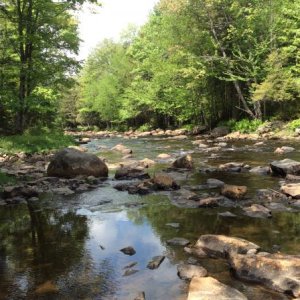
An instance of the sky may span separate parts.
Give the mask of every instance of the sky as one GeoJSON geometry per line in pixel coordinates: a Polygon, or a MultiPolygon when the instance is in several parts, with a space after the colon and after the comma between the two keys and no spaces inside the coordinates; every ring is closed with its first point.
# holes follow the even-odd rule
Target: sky
{"type": "Polygon", "coordinates": [[[120,33],[127,28],[128,24],[135,24],[139,26],[144,24],[147,20],[149,14],[158,0],[101,0],[102,7],[93,9],[89,6],[85,6],[78,16],[80,24],[79,28],[81,41],[83,41],[80,46],[79,59],[85,59],[91,51],[99,42],[106,38],[110,38],[117,39],[120,33]]]}

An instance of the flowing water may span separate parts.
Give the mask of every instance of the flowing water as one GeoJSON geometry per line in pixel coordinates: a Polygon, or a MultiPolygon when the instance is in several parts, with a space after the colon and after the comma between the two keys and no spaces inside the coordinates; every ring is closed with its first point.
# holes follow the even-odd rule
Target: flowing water
{"type": "MultiPolygon", "coordinates": [[[[134,299],[139,291],[144,291],[148,300],[164,299],[169,300],[186,299],[188,283],[179,279],[177,275],[177,265],[190,259],[189,255],[184,252],[182,247],[167,245],[166,241],[174,237],[184,237],[194,243],[201,234],[222,234],[244,238],[258,244],[266,251],[272,251],[273,245],[280,245],[282,253],[299,254],[300,246],[300,212],[273,212],[273,219],[257,219],[244,216],[238,208],[233,209],[223,208],[208,209],[180,208],[171,203],[167,193],[154,194],[145,196],[130,195],[126,192],[119,192],[114,189],[113,170],[109,180],[96,190],[68,197],[45,195],[41,200],[25,205],[0,207],[0,299],[134,299]],[[166,258],[158,269],[150,270],[146,267],[151,257],[164,254],[166,258]],[[132,256],[125,255],[118,250],[128,246],[133,246],[137,253],[132,256]],[[124,277],[125,267],[133,262],[137,264],[132,268],[138,272],[124,277]],[[237,214],[236,218],[223,218],[217,213],[229,210],[237,214]],[[178,223],[181,227],[175,228],[165,225],[169,223],[178,223]]],[[[188,152],[195,151],[192,155],[196,165],[195,172],[178,176],[179,183],[184,186],[198,186],[204,183],[207,178],[217,178],[229,184],[248,185],[250,197],[255,198],[256,190],[262,188],[279,188],[279,178],[245,173],[221,173],[203,174],[198,170],[203,166],[217,166],[221,163],[230,162],[245,162],[251,166],[266,165],[279,157],[272,153],[281,142],[266,142],[263,146],[255,147],[253,142],[232,142],[215,156],[198,152],[190,140],[181,141],[158,138],[128,139],[112,138],[91,141],[87,146],[91,152],[97,152],[111,163],[120,161],[121,155],[106,150],[121,142],[133,150],[134,159],[155,158],[160,153],[169,153],[175,157],[188,152]]],[[[252,284],[235,279],[230,272],[225,260],[203,259],[198,262],[207,269],[210,275],[240,290],[251,300],[290,299],[285,295],[268,290],[259,285],[252,284]]],[[[162,161],[148,171],[152,174],[168,166],[171,162],[162,161]]],[[[300,160],[300,152],[296,152],[282,156],[300,160]]],[[[284,144],[300,149],[298,144],[285,142],[284,144]]]]}

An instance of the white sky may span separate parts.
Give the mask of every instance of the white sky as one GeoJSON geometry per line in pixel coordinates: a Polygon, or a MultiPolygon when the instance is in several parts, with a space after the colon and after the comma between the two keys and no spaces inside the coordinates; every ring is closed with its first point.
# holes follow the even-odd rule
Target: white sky
{"type": "Polygon", "coordinates": [[[96,13],[92,13],[88,7],[85,7],[79,15],[80,27],[79,26],[81,40],[83,40],[80,47],[79,59],[85,59],[93,48],[101,41],[106,38],[117,38],[122,31],[127,28],[128,24],[132,23],[140,26],[146,22],[150,12],[158,1],[159,0],[101,0],[102,7],[96,9],[96,13]]]}

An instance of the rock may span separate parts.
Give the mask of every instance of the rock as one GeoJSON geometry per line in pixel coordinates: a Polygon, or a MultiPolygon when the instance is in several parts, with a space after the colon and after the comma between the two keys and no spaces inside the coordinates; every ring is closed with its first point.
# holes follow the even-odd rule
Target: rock
{"type": "Polygon", "coordinates": [[[211,136],[214,138],[222,137],[230,133],[230,131],[228,127],[222,126],[221,127],[217,127],[212,130],[211,132],[211,136]]]}
{"type": "Polygon", "coordinates": [[[78,150],[66,148],[57,152],[54,156],[49,165],[47,171],[48,176],[56,177],[71,178],[75,177],[79,175],[91,176],[100,177],[108,177],[108,169],[105,163],[95,155],[78,151],[78,150]]]}
{"type": "Polygon", "coordinates": [[[127,255],[131,256],[135,254],[136,254],[136,252],[134,248],[129,246],[130,247],[126,247],[122,249],[120,249],[120,251],[127,255]]]}
{"type": "Polygon", "coordinates": [[[288,174],[285,179],[288,181],[300,182],[300,176],[299,176],[288,174]]]}
{"type": "Polygon", "coordinates": [[[193,277],[193,278],[189,286],[188,296],[187,300],[210,300],[214,299],[221,300],[248,300],[242,293],[235,289],[222,283],[215,279],[211,277],[193,277]]]}
{"type": "Polygon", "coordinates": [[[202,249],[201,248],[189,247],[184,247],[184,251],[189,254],[197,256],[199,258],[208,258],[208,256],[206,252],[202,249]]]}
{"type": "Polygon", "coordinates": [[[274,175],[276,175],[284,177],[288,174],[296,175],[300,175],[300,162],[294,160],[288,159],[283,159],[285,160],[273,161],[270,165],[271,169],[274,175]]]}
{"type": "Polygon", "coordinates": [[[180,188],[178,184],[176,183],[172,177],[166,174],[160,173],[158,175],[157,173],[151,181],[155,187],[153,187],[157,190],[176,190],[180,188]]]}
{"type": "Polygon", "coordinates": [[[157,256],[153,257],[151,261],[147,264],[147,268],[153,270],[153,269],[157,269],[161,264],[164,261],[165,257],[166,256],[157,256]]]}
{"type": "Polygon", "coordinates": [[[5,188],[4,186],[3,192],[2,194],[4,199],[10,198],[21,197],[29,198],[33,197],[37,197],[39,193],[38,192],[36,188],[27,186],[6,186],[5,188]]]}
{"type": "Polygon", "coordinates": [[[218,214],[219,216],[226,217],[236,217],[238,216],[228,211],[227,212],[219,213],[218,214]]]}
{"type": "Polygon", "coordinates": [[[146,299],[145,296],[145,292],[139,292],[137,296],[137,297],[134,298],[134,300],[145,300],[146,299]]]}
{"type": "Polygon", "coordinates": [[[74,191],[73,191],[67,187],[62,187],[58,188],[53,188],[52,191],[53,193],[63,195],[69,195],[74,194],[74,191]]]}
{"type": "Polygon", "coordinates": [[[150,159],[146,158],[144,159],[139,161],[139,165],[145,168],[148,168],[154,165],[155,165],[155,161],[154,161],[150,159]]]}
{"type": "Polygon", "coordinates": [[[207,182],[206,182],[209,188],[219,188],[224,186],[226,184],[222,181],[217,179],[207,179],[207,182]]]}
{"type": "Polygon", "coordinates": [[[35,291],[35,294],[39,295],[50,294],[55,294],[59,292],[59,290],[57,286],[51,281],[46,281],[46,282],[38,286],[35,291]]]}
{"type": "Polygon", "coordinates": [[[128,155],[128,154],[132,154],[132,150],[122,144],[118,144],[112,148],[110,149],[112,150],[120,152],[123,154],[128,155]]]}
{"type": "Polygon", "coordinates": [[[191,279],[194,277],[203,277],[207,276],[207,270],[201,266],[189,264],[182,264],[177,267],[178,275],[181,279],[185,280],[187,279],[191,279]]]}
{"type": "Polygon", "coordinates": [[[261,135],[272,132],[273,131],[279,129],[277,128],[282,128],[284,125],[284,123],[280,121],[272,121],[274,122],[270,122],[264,123],[265,124],[259,126],[257,130],[257,133],[261,135]]]}
{"type": "Polygon", "coordinates": [[[207,130],[207,126],[203,125],[197,125],[199,126],[195,126],[190,132],[191,135],[198,135],[206,132],[207,130]]]}
{"type": "Polygon", "coordinates": [[[70,146],[67,148],[71,148],[77,150],[81,152],[86,152],[89,150],[87,148],[80,146],[70,146]]]}
{"type": "Polygon", "coordinates": [[[266,167],[258,166],[256,167],[255,167],[249,170],[249,172],[255,174],[266,175],[270,173],[270,167],[266,167]]]}
{"type": "Polygon", "coordinates": [[[228,163],[219,165],[218,169],[221,171],[230,172],[241,172],[243,167],[244,167],[245,164],[243,163],[234,162],[230,162],[228,163]]]}
{"type": "Polygon", "coordinates": [[[272,216],[272,215],[271,211],[267,208],[261,205],[257,204],[253,204],[249,207],[243,208],[244,211],[247,216],[257,218],[271,218],[272,216]]]}
{"type": "Polygon", "coordinates": [[[180,224],[178,223],[167,223],[166,226],[178,229],[179,227],[180,229],[180,224]]]}
{"type": "Polygon", "coordinates": [[[198,147],[201,149],[206,149],[210,147],[206,144],[202,143],[198,143],[198,147]]]}
{"type": "Polygon", "coordinates": [[[262,255],[243,255],[235,253],[231,253],[229,259],[230,264],[238,278],[239,277],[244,280],[258,282],[265,285],[269,288],[292,295],[295,297],[300,297],[300,282],[299,278],[300,270],[300,256],[273,254],[266,253],[262,255]]]}
{"type": "Polygon", "coordinates": [[[135,262],[133,262],[129,264],[124,267],[123,269],[130,269],[137,265],[139,263],[135,262]]]}
{"type": "Polygon", "coordinates": [[[278,154],[282,154],[289,153],[295,151],[295,148],[291,147],[283,146],[284,147],[280,147],[275,150],[274,153],[278,154]]]}
{"type": "Polygon", "coordinates": [[[127,269],[126,269],[123,275],[123,277],[129,276],[134,274],[138,272],[138,270],[129,268],[127,269]]]}
{"type": "Polygon", "coordinates": [[[175,160],[172,164],[173,167],[176,168],[192,169],[193,167],[193,161],[191,155],[185,155],[175,160]]]}
{"type": "Polygon", "coordinates": [[[143,170],[136,168],[128,168],[124,167],[117,170],[116,169],[115,178],[116,180],[120,180],[137,179],[148,179],[150,178],[149,174],[144,172],[143,170]]]}
{"type": "Polygon", "coordinates": [[[213,235],[207,234],[209,235],[203,235],[199,238],[194,247],[196,249],[200,249],[204,251],[207,255],[212,256],[217,256],[226,257],[227,253],[234,252],[245,254],[251,249],[259,250],[259,246],[246,240],[240,238],[224,236],[225,235],[213,235]]]}
{"type": "Polygon", "coordinates": [[[300,183],[289,183],[291,184],[286,184],[282,186],[281,187],[281,192],[296,199],[300,199],[300,183]]]}
{"type": "Polygon", "coordinates": [[[198,205],[199,208],[203,207],[203,208],[207,207],[209,208],[216,207],[220,206],[229,207],[235,206],[235,203],[229,199],[225,197],[221,196],[217,196],[215,197],[209,197],[199,200],[198,205]]]}
{"type": "Polygon", "coordinates": [[[189,138],[185,135],[176,135],[178,136],[173,136],[168,138],[168,139],[177,140],[185,140],[189,138]]]}
{"type": "Polygon", "coordinates": [[[171,157],[171,155],[163,153],[161,154],[160,154],[156,157],[159,159],[170,159],[171,157]]]}
{"type": "Polygon", "coordinates": [[[168,245],[177,246],[186,246],[191,243],[190,242],[190,241],[184,238],[175,237],[175,238],[168,240],[167,243],[168,245]]]}
{"type": "Polygon", "coordinates": [[[231,199],[238,200],[242,199],[246,194],[247,192],[247,187],[245,186],[228,185],[224,185],[224,186],[221,191],[221,194],[231,199]]]}

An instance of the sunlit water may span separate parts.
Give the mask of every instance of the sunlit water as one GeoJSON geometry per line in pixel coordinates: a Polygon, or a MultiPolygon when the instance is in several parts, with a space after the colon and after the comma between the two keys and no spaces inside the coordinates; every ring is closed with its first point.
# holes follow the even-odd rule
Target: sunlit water
{"type": "MultiPolygon", "coordinates": [[[[144,196],[129,195],[125,192],[119,192],[113,189],[113,171],[109,180],[101,187],[92,191],[69,197],[53,197],[46,195],[38,202],[27,205],[0,207],[0,299],[134,299],[140,291],[144,291],[147,299],[186,299],[188,283],[179,279],[177,275],[177,264],[187,262],[190,257],[179,247],[167,245],[166,241],[174,237],[183,237],[195,242],[200,235],[208,233],[223,234],[245,238],[260,245],[264,251],[272,251],[273,245],[280,245],[282,253],[299,254],[300,246],[300,214],[296,212],[273,213],[273,219],[255,219],[244,216],[239,209],[218,208],[214,209],[186,209],[177,207],[171,204],[167,193],[144,196]],[[152,257],[165,254],[166,258],[157,270],[151,270],[146,267],[152,257]],[[137,253],[132,256],[125,255],[119,250],[128,246],[133,246],[137,253]],[[228,210],[237,214],[238,218],[224,218],[217,214],[228,210]],[[135,274],[124,276],[126,266],[134,262],[135,274]],[[169,227],[166,223],[180,223],[180,228],[169,227]]],[[[133,140],[110,139],[96,140],[88,145],[90,151],[98,153],[112,163],[118,162],[122,158],[119,154],[106,150],[121,142],[133,149],[134,159],[155,158],[160,153],[169,153],[175,157],[192,150],[197,169],[191,174],[179,174],[180,183],[184,186],[196,186],[205,183],[207,178],[218,178],[228,183],[248,185],[250,197],[255,197],[255,191],[260,188],[278,188],[279,179],[268,176],[254,175],[247,173],[223,173],[203,174],[198,171],[201,166],[214,166],[231,161],[244,162],[252,166],[265,165],[278,158],[273,152],[280,143],[270,142],[256,149],[251,142],[229,144],[225,151],[220,151],[217,158],[210,158],[210,154],[199,153],[190,141],[174,141],[150,138],[133,140]]],[[[197,261],[206,268],[211,276],[242,291],[250,299],[288,299],[287,296],[235,279],[231,274],[225,260],[204,259],[197,261]]],[[[170,162],[161,162],[148,171],[153,173],[168,166],[170,162]]],[[[297,151],[288,155],[281,156],[300,160],[300,153],[297,151]]],[[[285,142],[284,145],[291,145],[298,149],[298,144],[285,142]]]]}

